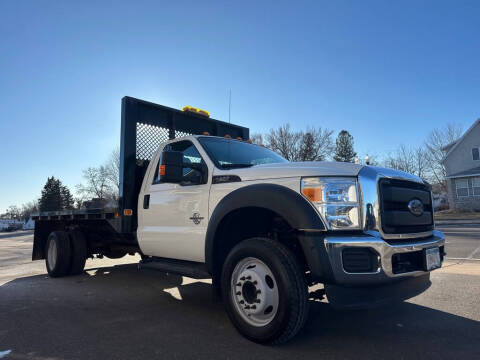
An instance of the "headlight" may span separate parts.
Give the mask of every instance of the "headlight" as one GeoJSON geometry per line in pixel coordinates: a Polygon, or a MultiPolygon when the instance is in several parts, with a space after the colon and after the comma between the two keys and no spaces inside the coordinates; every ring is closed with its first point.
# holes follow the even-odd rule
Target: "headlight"
{"type": "Polygon", "coordinates": [[[347,230],[360,229],[360,208],[357,181],[353,178],[324,178],[303,178],[301,182],[301,193],[317,207],[327,222],[331,230],[347,230]]]}

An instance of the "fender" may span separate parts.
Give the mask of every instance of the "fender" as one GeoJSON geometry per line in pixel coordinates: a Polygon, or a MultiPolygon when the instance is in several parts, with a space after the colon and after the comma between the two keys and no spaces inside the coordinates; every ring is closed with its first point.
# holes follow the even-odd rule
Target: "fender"
{"type": "Polygon", "coordinates": [[[225,216],[231,212],[238,209],[248,207],[257,207],[267,209],[273,211],[286,220],[293,229],[304,231],[326,231],[326,228],[319,215],[310,203],[298,193],[286,187],[274,184],[256,184],[246,186],[233,191],[224,197],[218,204],[213,212],[209,222],[206,235],[205,250],[205,261],[209,272],[213,274],[213,262],[215,234],[219,225],[225,216]]]}

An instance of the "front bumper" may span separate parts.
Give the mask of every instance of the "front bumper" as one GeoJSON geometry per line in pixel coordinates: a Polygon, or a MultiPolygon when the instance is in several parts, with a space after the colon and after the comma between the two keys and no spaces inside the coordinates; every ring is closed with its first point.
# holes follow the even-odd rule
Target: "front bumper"
{"type": "Polygon", "coordinates": [[[417,268],[412,271],[396,272],[393,267],[394,255],[399,254],[418,253],[428,248],[439,247],[443,250],[445,241],[443,233],[437,231],[433,231],[432,235],[426,238],[405,240],[401,242],[390,243],[383,240],[379,234],[375,232],[363,235],[353,236],[326,236],[324,239],[324,244],[331,267],[334,284],[346,286],[383,284],[428,274],[430,272],[423,269],[417,268]],[[353,248],[367,248],[374,252],[378,258],[378,266],[372,271],[368,272],[354,273],[346,271],[343,262],[343,250],[353,248]]]}

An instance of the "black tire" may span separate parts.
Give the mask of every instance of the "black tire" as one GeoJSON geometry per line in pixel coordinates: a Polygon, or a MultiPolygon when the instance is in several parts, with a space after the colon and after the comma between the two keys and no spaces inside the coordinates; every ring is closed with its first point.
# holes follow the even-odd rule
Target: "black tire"
{"type": "Polygon", "coordinates": [[[70,275],[78,275],[83,273],[86,261],[87,255],[87,245],[85,237],[81,231],[77,230],[69,231],[69,235],[71,247],[71,264],[69,272],[70,275]]]}
{"type": "Polygon", "coordinates": [[[239,332],[247,338],[255,342],[278,344],[288,341],[297,334],[304,325],[308,315],[308,289],[304,272],[302,271],[294,254],[282,244],[267,238],[252,238],[243,241],[234,247],[228,255],[223,267],[221,285],[222,283],[222,294],[227,313],[232,322],[239,332]],[[232,287],[232,275],[238,263],[248,258],[258,259],[266,265],[275,277],[278,288],[278,308],[272,320],[266,325],[254,326],[245,321],[235,303],[232,287]]]}
{"type": "Polygon", "coordinates": [[[45,256],[46,266],[48,274],[52,277],[62,277],[68,274],[70,269],[71,261],[71,246],[69,237],[65,231],[53,231],[49,236],[46,243],[45,252],[45,256]],[[50,246],[53,242],[56,250],[57,251],[53,251],[53,247],[50,246]]]}

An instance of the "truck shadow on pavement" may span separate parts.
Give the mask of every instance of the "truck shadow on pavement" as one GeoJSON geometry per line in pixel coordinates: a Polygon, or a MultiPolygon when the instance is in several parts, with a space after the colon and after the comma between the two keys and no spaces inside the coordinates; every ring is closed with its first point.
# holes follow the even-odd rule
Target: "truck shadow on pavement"
{"type": "Polygon", "coordinates": [[[327,302],[312,301],[309,319],[304,329],[293,341],[281,346],[262,346],[248,341],[234,330],[221,304],[211,302],[211,284],[148,270],[138,270],[136,263],[87,270],[83,275],[57,279],[42,275],[15,279],[0,286],[0,352],[12,350],[4,359],[100,359],[191,358],[250,359],[271,357],[275,359],[310,358],[370,359],[459,358],[467,359],[480,358],[480,323],[466,318],[407,302],[376,309],[360,311],[334,311],[327,302]]]}

